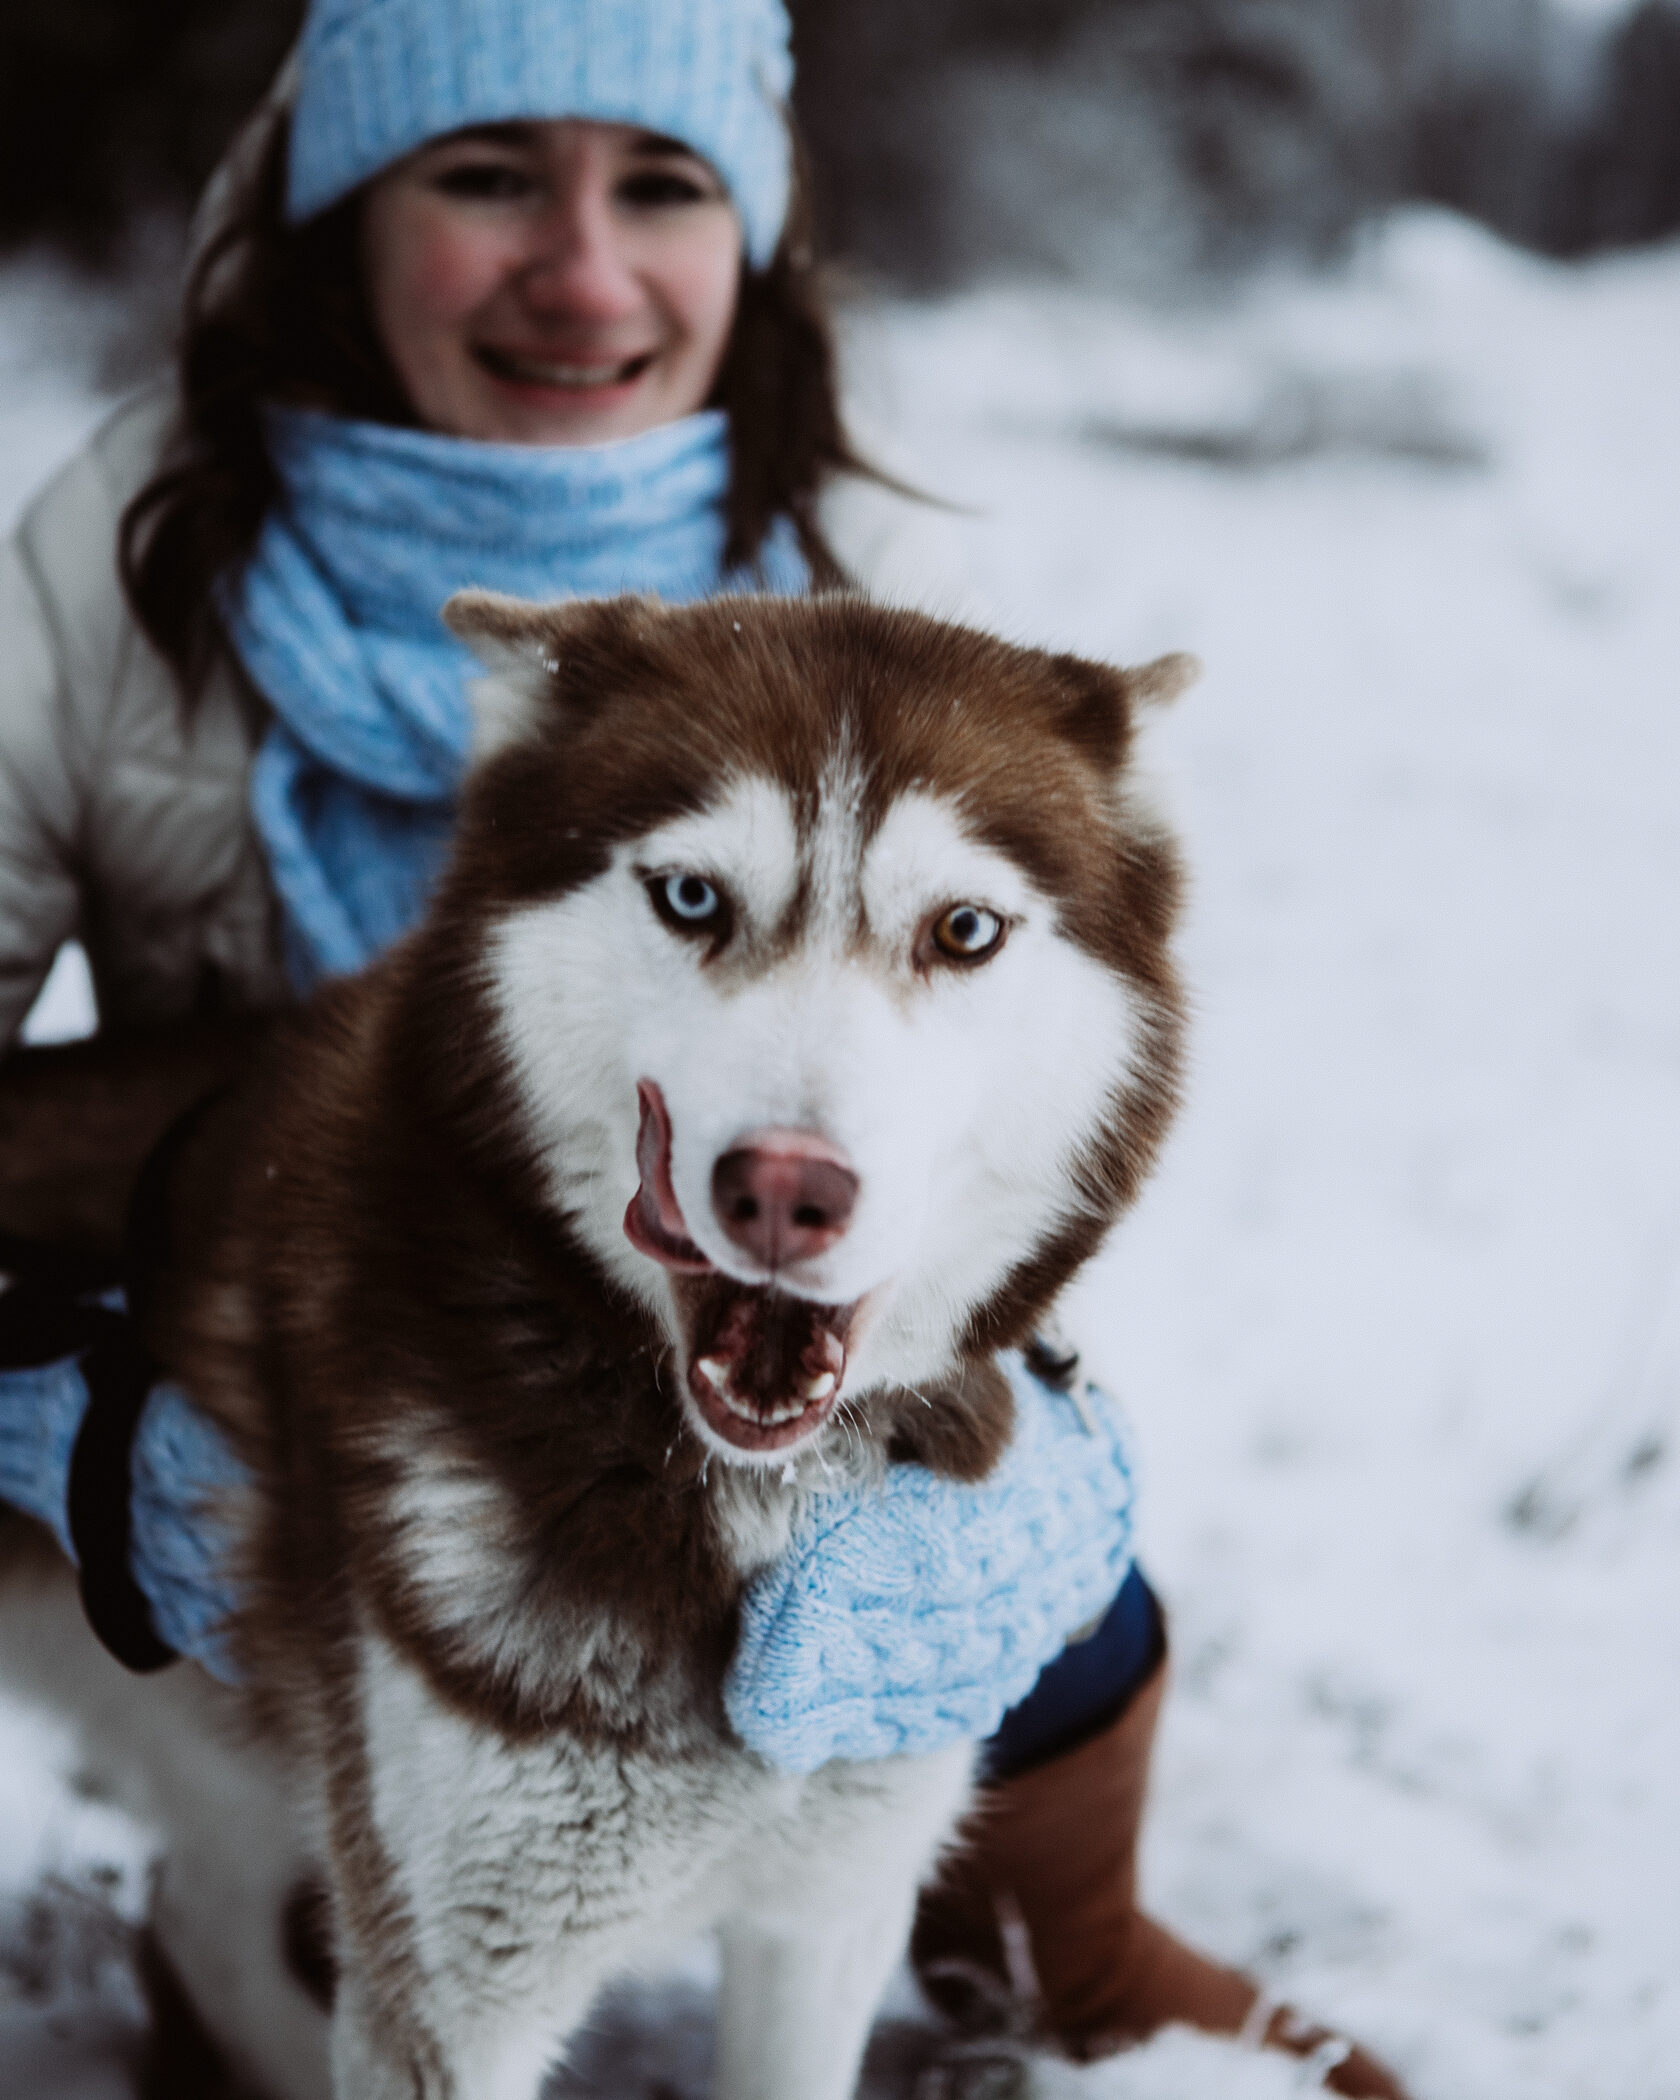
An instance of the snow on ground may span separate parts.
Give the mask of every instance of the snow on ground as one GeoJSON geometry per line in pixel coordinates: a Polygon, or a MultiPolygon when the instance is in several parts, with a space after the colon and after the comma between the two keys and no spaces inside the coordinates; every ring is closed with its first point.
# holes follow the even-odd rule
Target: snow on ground
{"type": "MultiPolygon", "coordinates": [[[[1428,2100],[1673,2100],[1680,2091],[1680,1467],[1680,381],[1680,249],[1562,268],[1521,258],[1453,220],[1413,213],[1383,229],[1340,281],[1266,283],[1236,310],[1145,316],[1071,293],[999,289],[860,315],[851,332],[862,392],[931,485],[974,508],[956,527],[1006,628],[1123,660],[1191,646],[1208,675],[1153,731],[1155,759],[1188,840],[1195,892],[1182,952],[1196,992],[1195,1062],[1183,1121],[1156,1183],[1079,1307],[1091,1353],[1134,1410],[1147,1458],[1146,1561],[1172,1608],[1178,1662],[1144,1867],[1152,1899],[1176,1924],[1389,2051],[1428,2100]]],[[[48,1869],[74,1882],[110,1860],[131,1905],[136,1841],[59,1787],[45,1737],[7,1716],[0,1734],[0,1881],[21,1895],[48,1869]]],[[[74,376],[25,367],[54,306],[28,270],[0,281],[0,497],[15,497],[87,418],[74,376]]],[[[705,2057],[705,1969],[620,1999],[598,2023],[589,2089],[629,2099],[660,2075],[697,2094],[705,2057]]],[[[1069,2100],[1262,2100],[1293,2089],[1288,2071],[1178,2036],[1112,2065],[1045,2077],[1069,2100]]],[[[874,2084],[903,2086],[905,1998],[874,2084]]]]}

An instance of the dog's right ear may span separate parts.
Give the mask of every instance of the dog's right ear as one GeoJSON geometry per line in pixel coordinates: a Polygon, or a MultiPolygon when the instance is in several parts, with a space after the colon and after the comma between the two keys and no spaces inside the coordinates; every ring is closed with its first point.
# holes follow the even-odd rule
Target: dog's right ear
{"type": "Polygon", "coordinates": [[[630,596],[607,599],[589,598],[539,603],[481,589],[466,589],[449,598],[441,613],[447,627],[472,649],[489,674],[468,689],[475,720],[469,761],[475,767],[507,748],[542,734],[576,706],[581,681],[566,674],[602,648],[606,629],[621,631],[628,622],[643,621],[662,610],[654,600],[630,596]]]}
{"type": "Polygon", "coordinates": [[[1130,748],[1132,727],[1139,710],[1163,707],[1199,678],[1202,666],[1196,657],[1176,652],[1139,667],[1122,669],[1066,653],[1051,660],[1054,669],[1060,673],[1064,696],[1058,723],[1063,733],[1100,769],[1112,776],[1122,768],[1130,748]]]}

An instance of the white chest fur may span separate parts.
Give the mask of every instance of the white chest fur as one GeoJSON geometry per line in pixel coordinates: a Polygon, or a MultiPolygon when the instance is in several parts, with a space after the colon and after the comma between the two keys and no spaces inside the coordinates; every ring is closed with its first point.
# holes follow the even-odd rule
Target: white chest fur
{"type": "MultiPolygon", "coordinates": [[[[733,1745],[675,1759],[586,1746],[566,1737],[520,1745],[445,1707],[419,1673],[378,1637],[364,1642],[360,1710],[370,1821],[390,1882],[385,1918],[401,1915],[415,1991],[400,2027],[419,2026],[395,2050],[409,2064],[441,2060],[460,2095],[530,2100],[542,2070],[606,1978],[704,1927],[722,1927],[727,1968],[720,2031],[720,2099],[835,2100],[849,2091],[874,2001],[901,1947],[917,1882],[965,1800],[970,1752],[829,1768],[805,1778],[778,1772],[733,1745]]],[[[366,2079],[390,2045],[349,1993],[345,2015],[365,2028],[344,2066],[366,2079]]],[[[369,1962],[388,1968],[389,1948],[368,1948],[369,1962]]]]}

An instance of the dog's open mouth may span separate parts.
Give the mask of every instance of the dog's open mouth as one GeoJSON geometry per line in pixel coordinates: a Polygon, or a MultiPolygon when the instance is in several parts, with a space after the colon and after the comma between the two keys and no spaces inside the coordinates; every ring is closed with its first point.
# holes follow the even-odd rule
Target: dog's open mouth
{"type": "Polygon", "coordinates": [[[745,1286],[718,1274],[709,1280],[682,1279],[675,1292],[687,1334],[689,1392],[708,1426],[728,1443],[748,1452],[773,1452],[803,1440],[822,1425],[834,1408],[846,1367],[846,1337],[856,1307],[821,1306],[768,1287],[745,1286]]]}
{"type": "Polygon", "coordinates": [[[673,1292],[684,1331],[688,1392],[706,1424],[717,1436],[745,1452],[773,1452],[802,1441],[822,1425],[835,1406],[845,1374],[848,1339],[859,1304],[827,1305],[800,1298],[769,1284],[747,1284],[722,1274],[690,1237],[670,1179],[670,1121],[659,1087],[643,1080],[638,1087],[641,1117],[637,1149],[640,1184],[625,1213],[624,1232],[634,1246],[673,1272],[673,1292]]]}

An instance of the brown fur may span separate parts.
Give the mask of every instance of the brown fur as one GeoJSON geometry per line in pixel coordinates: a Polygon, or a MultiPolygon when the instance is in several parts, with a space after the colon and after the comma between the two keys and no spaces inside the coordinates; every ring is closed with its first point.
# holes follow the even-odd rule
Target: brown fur
{"type": "MultiPolygon", "coordinates": [[[[910,788],[926,784],[955,801],[977,836],[1014,857],[1056,902],[1066,935],[1132,982],[1150,1013],[1143,1073],[1118,1096],[1083,1168],[1076,1212],[972,1317],[948,1386],[933,1395],[876,1395],[863,1418],[878,1447],[969,1480],[984,1475],[1009,1436],[1009,1396],[991,1352],[1022,1340],[1138,1189],[1173,1107],[1180,1001],[1166,946],[1180,890],[1172,844],[1125,799],[1133,709],[1181,676],[1171,659],[1139,675],[1011,647],[923,618],[846,601],[724,600],[677,612],[634,599],[553,609],[533,650],[530,621],[479,603],[457,617],[531,665],[533,728],[483,765],[468,786],[454,855],[425,926],[361,979],[329,989],[275,1045],[263,1078],[198,1133],[178,1182],[177,1281],[161,1302],[153,1339],[163,1357],[231,1429],[259,1474],[261,1511],[242,1646],[266,1723],[309,1733],[332,1767],[339,1831],[367,1830],[349,1704],[356,1614],[367,1614],[453,1705],[519,1740],[558,1730],[663,1756],[725,1729],[719,1690],[734,1638],[739,1585],[720,1538],[704,1450],[684,1422],[664,1335],[598,1271],[546,1200],[489,1014],[482,945],[492,917],[590,881],[619,842],[704,801],[728,775],[764,773],[813,809],[825,763],[842,746],[864,773],[866,831],[910,788]],[[484,1548],[518,1573],[497,1627],[442,1622],[406,1577],[395,1454],[412,1442],[494,1484],[508,1529],[484,1548]]],[[[351,1881],[377,1909],[382,1874],[372,1856],[351,1881]]]]}

